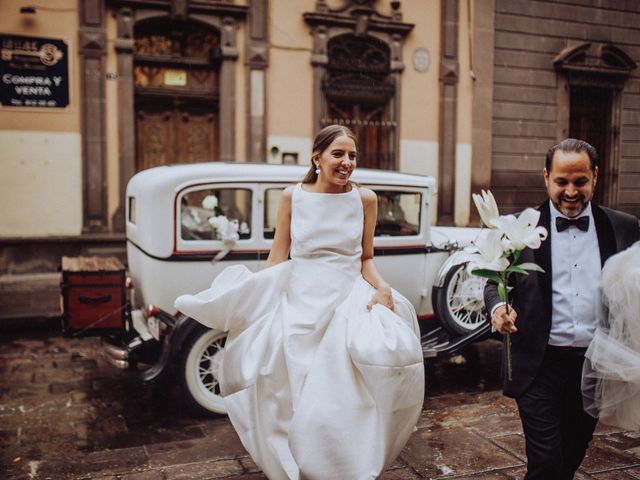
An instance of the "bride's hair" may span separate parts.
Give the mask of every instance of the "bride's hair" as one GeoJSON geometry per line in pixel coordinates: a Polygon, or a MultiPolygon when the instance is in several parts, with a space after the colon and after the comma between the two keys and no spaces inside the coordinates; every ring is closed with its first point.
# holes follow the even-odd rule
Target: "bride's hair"
{"type": "Polygon", "coordinates": [[[313,158],[323,153],[332,143],[335,139],[341,136],[346,136],[352,139],[357,146],[357,139],[354,133],[347,127],[343,125],[334,124],[325,127],[317,134],[314,140],[310,169],[302,180],[302,183],[307,184],[311,184],[317,182],[318,175],[315,171],[317,167],[313,161],[313,158]]]}

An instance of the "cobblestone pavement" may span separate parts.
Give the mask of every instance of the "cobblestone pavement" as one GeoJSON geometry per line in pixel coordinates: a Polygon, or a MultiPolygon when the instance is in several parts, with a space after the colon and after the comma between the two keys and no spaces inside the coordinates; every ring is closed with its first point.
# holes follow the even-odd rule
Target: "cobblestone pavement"
{"type": "MultiPolygon", "coordinates": [[[[143,386],[135,373],[117,370],[106,364],[100,353],[100,342],[97,338],[70,339],[42,331],[13,335],[4,334],[0,339],[0,479],[89,479],[160,480],[233,478],[247,480],[265,478],[247,454],[226,417],[208,418],[194,417],[182,409],[175,388],[143,386]]],[[[466,348],[461,355],[428,362],[428,393],[417,429],[398,459],[380,478],[387,480],[461,478],[490,480],[522,478],[524,470],[524,442],[514,403],[500,394],[497,379],[499,344],[491,339],[466,348]]],[[[577,479],[624,480],[640,479],[640,434],[600,426],[577,479]]]]}

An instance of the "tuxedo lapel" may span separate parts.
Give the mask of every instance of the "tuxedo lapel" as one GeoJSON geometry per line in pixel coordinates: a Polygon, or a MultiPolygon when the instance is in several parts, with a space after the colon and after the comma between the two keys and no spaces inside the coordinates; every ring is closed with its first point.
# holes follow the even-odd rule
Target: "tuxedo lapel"
{"type": "Polygon", "coordinates": [[[615,232],[610,220],[604,210],[592,203],[592,212],[599,246],[601,265],[604,265],[607,259],[617,251],[615,232]]]}
{"type": "Polygon", "coordinates": [[[545,302],[545,311],[547,314],[547,318],[551,318],[552,279],[551,243],[551,239],[552,231],[550,218],[551,218],[549,202],[548,200],[538,207],[540,213],[540,217],[538,225],[543,227],[547,230],[548,234],[547,238],[542,242],[540,248],[534,250],[535,263],[539,265],[545,272],[538,272],[538,279],[541,290],[542,296],[545,302]]]}

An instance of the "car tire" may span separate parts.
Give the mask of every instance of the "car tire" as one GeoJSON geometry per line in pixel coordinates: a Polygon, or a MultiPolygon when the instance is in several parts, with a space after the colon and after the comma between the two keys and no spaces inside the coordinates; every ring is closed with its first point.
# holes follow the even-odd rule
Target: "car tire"
{"type": "Polygon", "coordinates": [[[198,325],[186,340],[181,350],[178,363],[178,375],[184,404],[195,414],[209,416],[217,414],[227,414],[223,399],[220,393],[220,388],[218,378],[218,370],[224,349],[227,333],[218,330],[210,329],[202,325],[198,325]]]}
{"type": "Polygon", "coordinates": [[[484,286],[487,280],[471,274],[466,270],[466,263],[453,265],[446,274],[442,286],[434,288],[432,300],[436,314],[442,325],[449,334],[456,336],[470,334],[483,326],[487,321],[483,297],[484,286]]]}

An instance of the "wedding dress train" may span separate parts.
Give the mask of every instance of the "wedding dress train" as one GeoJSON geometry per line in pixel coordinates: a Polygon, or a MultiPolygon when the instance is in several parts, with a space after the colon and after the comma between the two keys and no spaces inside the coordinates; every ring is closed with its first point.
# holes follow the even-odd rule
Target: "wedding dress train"
{"type": "Polygon", "coordinates": [[[369,312],[366,306],[376,291],[361,276],[363,210],[360,195],[356,188],[341,194],[310,193],[299,184],[293,190],[291,224],[291,260],[254,273],[239,265],[228,267],[214,281],[210,288],[196,295],[185,295],[176,300],[176,308],[207,326],[229,332],[219,376],[221,390],[229,416],[245,448],[270,479],[374,479],[395,459],[413,431],[421,410],[424,393],[423,359],[415,311],[408,301],[394,290],[395,312],[376,304],[369,312]]]}
{"type": "Polygon", "coordinates": [[[606,313],[601,326],[596,329],[595,336],[585,355],[586,359],[583,371],[583,397],[586,411],[595,417],[599,417],[602,422],[629,430],[640,430],[640,241],[629,248],[611,257],[605,264],[602,274],[602,295],[606,313]]]}

